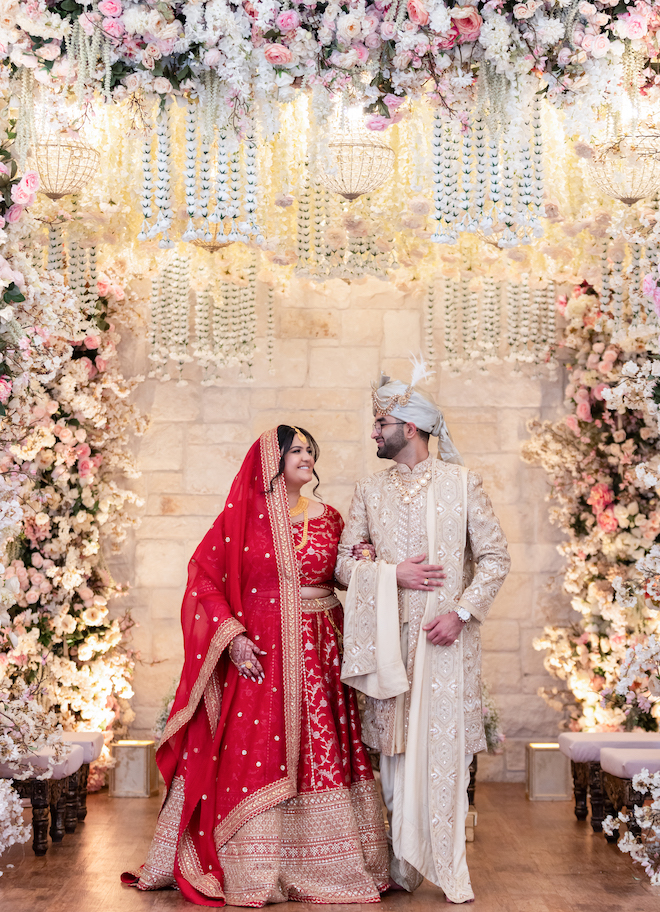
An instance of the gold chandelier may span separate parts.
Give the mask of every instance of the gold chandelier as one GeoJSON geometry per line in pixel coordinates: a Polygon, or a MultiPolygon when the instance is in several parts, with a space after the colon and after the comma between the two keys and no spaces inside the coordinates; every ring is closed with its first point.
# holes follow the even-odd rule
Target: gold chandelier
{"type": "Polygon", "coordinates": [[[318,179],[325,187],[351,201],[366,193],[377,189],[388,179],[392,172],[395,155],[394,150],[381,138],[362,127],[338,131],[328,143],[326,156],[318,162],[318,179]]]}
{"type": "Polygon", "coordinates": [[[189,242],[211,253],[214,253],[231,245],[235,241],[229,239],[226,230],[226,226],[230,220],[221,220],[210,225],[210,229],[205,237],[198,237],[191,240],[189,242]]]}
{"type": "Polygon", "coordinates": [[[40,191],[53,200],[59,199],[67,195],[79,192],[92,179],[98,168],[100,156],[98,151],[86,143],[79,136],[58,134],[45,139],[38,140],[35,145],[34,158],[40,181],[40,191]]]}
{"type": "Polygon", "coordinates": [[[587,170],[592,181],[605,195],[619,200],[629,207],[642,199],[647,199],[657,193],[660,188],[660,134],[648,128],[640,127],[629,133],[622,133],[614,140],[593,147],[593,157],[587,161],[587,170]]]}

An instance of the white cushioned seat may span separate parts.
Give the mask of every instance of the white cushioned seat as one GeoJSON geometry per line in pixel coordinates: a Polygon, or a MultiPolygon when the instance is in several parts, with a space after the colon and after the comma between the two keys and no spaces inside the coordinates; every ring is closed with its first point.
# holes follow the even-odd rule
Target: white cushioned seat
{"type": "MultiPolygon", "coordinates": [[[[70,753],[60,762],[54,765],[51,778],[57,780],[66,778],[76,772],[84,762],[84,749],[80,746],[72,743],[70,753]]],[[[48,766],[48,760],[53,754],[53,748],[46,748],[28,757],[35,770],[45,770],[48,766]]],[[[8,779],[15,777],[16,771],[6,764],[0,764],[0,778],[8,779]]]]}
{"type": "Polygon", "coordinates": [[[631,779],[645,769],[651,773],[660,772],[660,749],[635,749],[627,748],[604,748],[601,752],[600,764],[603,770],[618,778],[625,779],[631,779]]]}
{"type": "Polygon", "coordinates": [[[559,749],[573,761],[578,763],[593,762],[599,762],[602,748],[628,748],[633,749],[660,748],[660,733],[648,732],[601,732],[597,733],[577,732],[563,732],[558,737],[559,749]]]}
{"type": "Polygon", "coordinates": [[[102,733],[97,731],[93,732],[77,731],[73,732],[62,732],[62,740],[82,747],[84,752],[84,763],[90,763],[97,759],[101,754],[104,744],[104,738],[102,733]]]}

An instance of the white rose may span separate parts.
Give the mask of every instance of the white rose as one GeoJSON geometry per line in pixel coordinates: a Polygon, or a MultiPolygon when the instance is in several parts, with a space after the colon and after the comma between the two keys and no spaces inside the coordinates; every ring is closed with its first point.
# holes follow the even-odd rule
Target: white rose
{"type": "Polygon", "coordinates": [[[336,25],[337,29],[337,34],[348,43],[354,38],[359,37],[361,33],[361,23],[358,17],[352,13],[347,13],[338,17],[336,25]]]}

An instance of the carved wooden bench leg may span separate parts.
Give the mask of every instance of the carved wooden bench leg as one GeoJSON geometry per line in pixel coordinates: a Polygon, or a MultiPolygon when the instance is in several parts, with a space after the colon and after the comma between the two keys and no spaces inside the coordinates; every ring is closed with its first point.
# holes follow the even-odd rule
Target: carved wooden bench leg
{"type": "Polygon", "coordinates": [[[12,780],[13,785],[21,798],[26,798],[30,800],[32,809],[33,841],[33,851],[38,857],[46,854],[48,847],[48,824],[50,785],[48,780],[12,780]]]}
{"type": "Polygon", "coordinates": [[[586,820],[588,814],[587,797],[589,782],[589,772],[587,763],[571,761],[575,802],[574,812],[577,819],[581,821],[586,820]]]}
{"type": "Polygon", "coordinates": [[[50,835],[53,843],[62,842],[64,835],[64,821],[66,798],[64,784],[63,780],[51,780],[50,810],[51,818],[50,835]]]}
{"type": "Polygon", "coordinates": [[[87,788],[89,768],[89,763],[84,763],[81,767],[78,773],[78,801],[77,816],[79,821],[84,821],[87,814],[87,807],[86,803],[87,795],[87,788]]]}
{"type": "Polygon", "coordinates": [[[587,765],[588,771],[591,811],[591,825],[594,832],[602,832],[602,822],[605,816],[604,807],[604,803],[605,797],[602,782],[602,771],[599,762],[593,761],[589,761],[587,765]]]}
{"type": "MultiPolygon", "coordinates": [[[[617,816],[619,812],[625,808],[630,813],[630,821],[626,824],[628,829],[634,837],[639,838],[641,834],[641,830],[636,820],[635,813],[635,807],[643,805],[645,800],[650,797],[650,793],[642,794],[633,789],[631,780],[619,778],[609,773],[603,772],[603,783],[606,795],[609,801],[612,815],[617,816]]],[[[618,829],[608,841],[613,842],[618,840],[618,829]]]]}
{"type": "Polygon", "coordinates": [[[65,810],[64,827],[67,834],[75,833],[78,820],[78,801],[79,773],[75,772],[66,779],[64,784],[65,810]]]}

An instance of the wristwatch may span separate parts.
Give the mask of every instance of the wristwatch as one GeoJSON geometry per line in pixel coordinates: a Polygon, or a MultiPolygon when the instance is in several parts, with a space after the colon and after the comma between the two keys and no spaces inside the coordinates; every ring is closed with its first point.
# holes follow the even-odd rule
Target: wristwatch
{"type": "Polygon", "coordinates": [[[458,616],[463,623],[467,623],[471,618],[471,613],[466,609],[460,606],[458,606],[452,609],[458,616]]]}

